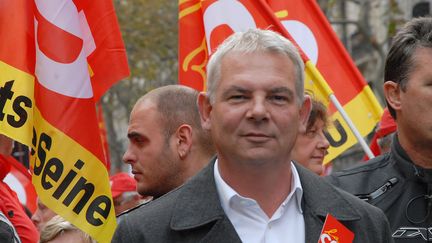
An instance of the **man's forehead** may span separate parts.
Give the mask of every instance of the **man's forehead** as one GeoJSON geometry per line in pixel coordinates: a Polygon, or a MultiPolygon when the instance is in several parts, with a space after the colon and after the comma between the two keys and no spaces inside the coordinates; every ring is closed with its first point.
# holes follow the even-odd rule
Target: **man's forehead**
{"type": "Polygon", "coordinates": [[[129,121],[128,130],[128,135],[133,133],[137,134],[141,134],[147,131],[152,130],[160,130],[162,125],[161,121],[162,117],[155,103],[150,100],[144,100],[141,102],[137,103],[131,112],[129,121]]]}
{"type": "Polygon", "coordinates": [[[139,99],[134,106],[132,111],[138,111],[144,109],[154,109],[156,108],[156,104],[153,99],[145,97],[140,99],[139,99]]]}
{"type": "MultiPolygon", "coordinates": [[[[275,85],[271,86],[263,86],[262,91],[269,93],[287,93],[291,94],[295,91],[292,88],[287,85],[275,85]]],[[[255,88],[243,85],[240,83],[235,83],[225,87],[224,86],[224,90],[221,90],[222,93],[231,92],[231,91],[244,92],[251,92],[255,90],[255,88]]]]}
{"type": "Polygon", "coordinates": [[[137,119],[145,118],[146,116],[150,116],[154,117],[155,116],[159,113],[157,107],[157,105],[152,100],[148,99],[143,99],[145,100],[140,100],[136,103],[131,112],[130,117],[130,121],[137,119]]]}
{"type": "Polygon", "coordinates": [[[429,70],[430,67],[432,62],[432,58],[431,54],[432,52],[432,48],[430,47],[418,47],[413,53],[411,57],[412,64],[411,72],[415,71],[420,68],[425,67],[427,67],[429,71],[430,69],[429,70]]]}

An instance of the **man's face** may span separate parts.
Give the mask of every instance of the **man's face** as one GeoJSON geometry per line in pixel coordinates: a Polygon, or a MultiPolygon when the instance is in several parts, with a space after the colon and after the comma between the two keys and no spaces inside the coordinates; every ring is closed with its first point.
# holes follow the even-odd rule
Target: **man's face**
{"type": "Polygon", "coordinates": [[[31,218],[32,222],[34,223],[38,230],[40,232],[47,222],[55,216],[57,215],[55,212],[50,209],[45,205],[38,199],[37,204],[37,209],[31,218]]]}
{"type": "Polygon", "coordinates": [[[432,48],[419,48],[414,53],[412,60],[414,60],[413,67],[409,75],[406,90],[399,92],[400,98],[400,107],[396,108],[398,129],[400,131],[401,143],[405,140],[413,147],[422,148],[426,148],[430,151],[432,144],[432,71],[432,48]]]}
{"type": "Polygon", "coordinates": [[[292,61],[287,57],[282,55],[260,52],[247,54],[229,53],[223,58],[221,66],[221,78],[215,92],[214,103],[208,108],[209,119],[202,124],[210,130],[220,159],[226,159],[240,163],[261,163],[269,161],[277,162],[290,160],[290,153],[296,139],[299,128],[305,129],[304,122],[300,122],[301,118],[305,119],[309,111],[307,106],[306,112],[301,112],[302,105],[297,103],[295,87],[295,73],[292,61]]]}
{"type": "Polygon", "coordinates": [[[293,149],[292,155],[293,159],[302,164],[306,167],[312,171],[317,174],[322,174],[323,170],[323,161],[329,147],[329,143],[323,133],[325,126],[324,121],[317,119],[314,125],[309,129],[305,132],[300,133],[297,138],[296,143],[293,149]]]}
{"type": "Polygon", "coordinates": [[[137,181],[137,190],[141,195],[158,197],[178,186],[179,186],[178,178],[179,168],[178,157],[175,152],[175,142],[172,137],[167,144],[163,133],[161,118],[156,106],[152,101],[147,99],[136,105],[131,112],[128,130],[129,145],[123,157],[123,161],[131,165],[135,180],[137,181]]]}

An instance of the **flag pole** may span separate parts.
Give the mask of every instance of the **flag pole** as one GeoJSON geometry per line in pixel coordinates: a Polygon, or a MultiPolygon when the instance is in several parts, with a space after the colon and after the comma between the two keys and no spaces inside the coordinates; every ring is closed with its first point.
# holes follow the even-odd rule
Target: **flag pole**
{"type": "Polygon", "coordinates": [[[334,94],[332,92],[329,97],[332,102],[340,113],[355,136],[366,154],[371,159],[375,157],[371,150],[355,126],[352,121],[347,114],[334,94]]]}
{"type": "Polygon", "coordinates": [[[317,85],[322,92],[328,95],[328,97],[335,106],[342,116],[351,130],[364,151],[370,159],[375,157],[371,150],[350,118],[345,111],[343,107],[338,100],[333,91],[325,81],[321,74],[314,64],[310,61],[307,61],[305,64],[306,73],[307,72],[314,77],[314,80],[318,81],[317,85]]]}

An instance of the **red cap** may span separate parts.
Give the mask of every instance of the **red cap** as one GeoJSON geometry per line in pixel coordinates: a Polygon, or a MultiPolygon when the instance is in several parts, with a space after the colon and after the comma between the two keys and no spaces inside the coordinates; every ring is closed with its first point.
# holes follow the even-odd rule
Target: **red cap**
{"type": "Polygon", "coordinates": [[[110,177],[110,181],[111,187],[112,197],[115,198],[121,195],[122,193],[127,192],[132,192],[136,191],[137,184],[135,180],[127,173],[123,172],[120,172],[110,177]]]}
{"type": "Polygon", "coordinates": [[[385,108],[379,124],[378,129],[376,132],[377,133],[379,138],[381,138],[397,130],[397,125],[395,121],[391,115],[390,114],[387,108],[385,108]]]}
{"type": "MultiPolygon", "coordinates": [[[[389,108],[385,108],[375,133],[372,139],[371,138],[370,148],[374,155],[377,156],[381,154],[381,151],[378,144],[378,139],[390,134],[396,131],[397,129],[397,125],[395,121],[391,115],[388,109],[389,108]]],[[[369,160],[369,158],[366,154],[363,159],[364,160],[369,160]]]]}

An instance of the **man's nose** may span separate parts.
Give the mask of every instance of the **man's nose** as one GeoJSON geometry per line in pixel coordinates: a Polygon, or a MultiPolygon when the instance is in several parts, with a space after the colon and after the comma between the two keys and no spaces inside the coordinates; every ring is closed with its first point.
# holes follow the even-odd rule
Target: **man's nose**
{"type": "Polygon", "coordinates": [[[136,159],[130,148],[128,146],[128,148],[125,152],[122,158],[123,162],[127,164],[130,164],[135,163],[133,162],[137,160],[136,159]]]}
{"type": "Polygon", "coordinates": [[[269,115],[269,112],[264,97],[256,97],[251,100],[251,104],[250,108],[248,112],[248,117],[257,121],[268,119],[269,115]]]}

